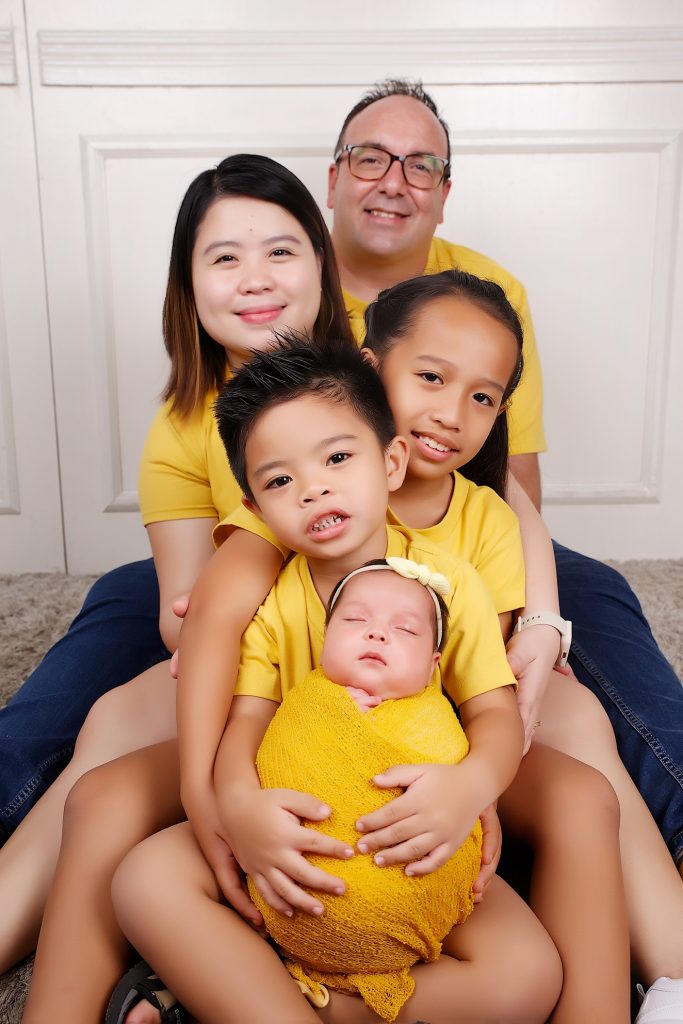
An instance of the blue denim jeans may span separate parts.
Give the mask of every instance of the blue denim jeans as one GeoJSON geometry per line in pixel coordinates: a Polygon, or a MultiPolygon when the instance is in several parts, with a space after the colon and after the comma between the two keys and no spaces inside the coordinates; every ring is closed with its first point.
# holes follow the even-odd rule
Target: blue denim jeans
{"type": "MultiPolygon", "coordinates": [[[[9,835],[70,759],[77,733],[93,703],[101,695],[169,656],[158,633],[158,587],[152,559],[121,566],[95,583],[67,634],[56,644],[0,714],[0,842],[9,835]]],[[[599,562],[555,544],[562,612],[575,626],[570,662],[578,678],[596,694],[608,713],[616,734],[621,757],[653,814],[676,862],[683,859],[683,688],[655,641],[635,595],[622,575],[599,562]]]]}
{"type": "Polygon", "coordinates": [[[622,575],[604,564],[554,543],[562,614],[574,622],[570,664],[576,675],[600,700],[613,725],[621,758],[649,807],[676,863],[683,859],[683,686],[657,645],[637,598],[622,575]]]}
{"type": "Polygon", "coordinates": [[[153,561],[149,559],[123,566],[105,575],[93,585],[81,610],[64,637],[53,646],[40,664],[6,706],[0,710],[0,846],[70,759],[76,737],[90,708],[100,696],[167,657],[168,653],[161,639],[158,626],[159,593],[153,561]]]}

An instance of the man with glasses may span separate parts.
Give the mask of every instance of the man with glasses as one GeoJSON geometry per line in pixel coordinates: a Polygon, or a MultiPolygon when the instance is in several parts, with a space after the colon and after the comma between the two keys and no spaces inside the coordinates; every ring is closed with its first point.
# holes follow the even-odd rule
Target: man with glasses
{"type": "Polygon", "coordinates": [[[394,80],[378,84],[357,103],[346,117],[336,144],[334,161],[329,170],[328,206],[334,210],[332,236],[352,327],[360,341],[364,328],[363,316],[366,305],[383,289],[409,278],[457,267],[500,284],[523,321],[525,375],[512,400],[510,418],[511,468],[534,502],[540,508],[541,488],[537,453],[546,447],[542,419],[542,378],[524,286],[493,261],[473,251],[433,236],[443,217],[443,208],[450,190],[450,142],[447,128],[430,96],[416,83],[394,80]]]}
{"type": "MultiPolygon", "coordinates": [[[[359,340],[364,332],[363,311],[380,291],[405,279],[456,267],[499,283],[520,316],[524,330],[524,376],[511,404],[510,427],[511,470],[539,507],[541,491],[537,453],[546,448],[542,420],[542,379],[526,294],[522,284],[486,256],[433,236],[451,188],[449,131],[434,102],[418,83],[392,79],[378,84],[355,105],[343,123],[329,171],[328,206],[335,212],[332,236],[352,326],[359,340]]],[[[654,816],[674,858],[683,874],[683,690],[674,672],[658,648],[635,595],[623,576],[601,563],[556,544],[555,549],[562,614],[573,622],[574,634],[570,663],[578,678],[599,697],[612,722],[622,758],[654,816]]]]}

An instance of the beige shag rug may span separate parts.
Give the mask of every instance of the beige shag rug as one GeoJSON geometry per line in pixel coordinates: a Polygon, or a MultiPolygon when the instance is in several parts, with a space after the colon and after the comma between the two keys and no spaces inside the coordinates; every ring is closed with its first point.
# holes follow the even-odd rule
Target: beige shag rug
{"type": "MultiPolygon", "coordinates": [[[[56,574],[36,574],[21,576],[0,576],[0,705],[12,694],[39,660],[46,649],[60,637],[77,611],[92,581],[92,577],[72,577],[56,574]]],[[[632,561],[613,564],[626,576],[639,596],[657,639],[679,676],[683,678],[683,560],[665,561],[632,561]]],[[[30,976],[31,959],[0,978],[0,1024],[19,1024],[30,976]]]]}

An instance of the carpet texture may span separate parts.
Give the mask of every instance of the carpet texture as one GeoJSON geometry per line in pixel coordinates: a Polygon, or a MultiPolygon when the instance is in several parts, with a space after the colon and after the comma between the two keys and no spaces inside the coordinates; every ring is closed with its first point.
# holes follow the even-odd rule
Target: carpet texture
{"type": "MultiPolygon", "coordinates": [[[[92,577],[72,577],[59,574],[32,574],[21,576],[0,576],[0,705],[15,691],[49,646],[61,636],[76,613],[92,581],[92,577]]],[[[683,559],[666,561],[633,561],[613,563],[627,578],[640,598],[657,639],[679,676],[683,678],[683,559]]],[[[0,1024],[19,1024],[30,976],[31,959],[0,978],[0,1024]]]]}

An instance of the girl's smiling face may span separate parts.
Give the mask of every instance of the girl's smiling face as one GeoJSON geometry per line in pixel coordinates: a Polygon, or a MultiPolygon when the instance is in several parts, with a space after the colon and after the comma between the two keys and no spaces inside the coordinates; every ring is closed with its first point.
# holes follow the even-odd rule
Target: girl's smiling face
{"type": "Polygon", "coordinates": [[[395,343],[384,357],[379,370],[395,419],[398,433],[407,439],[409,446],[408,475],[435,480],[468,463],[482,447],[503,407],[502,398],[517,364],[518,344],[514,334],[504,325],[467,299],[451,297],[443,297],[427,302],[419,312],[411,329],[395,343]]]}
{"type": "Polygon", "coordinates": [[[192,256],[192,282],[197,315],[207,333],[227,350],[232,369],[237,369],[254,349],[261,350],[271,343],[273,329],[291,328],[298,331],[311,331],[319,312],[321,294],[321,265],[309,238],[302,226],[288,211],[272,203],[245,197],[226,197],[213,202],[198,229],[192,256]]]}

